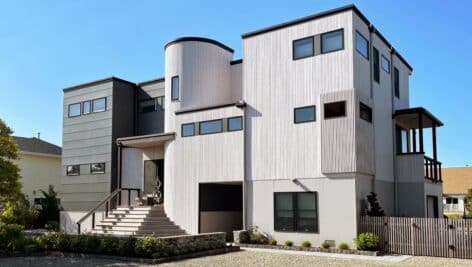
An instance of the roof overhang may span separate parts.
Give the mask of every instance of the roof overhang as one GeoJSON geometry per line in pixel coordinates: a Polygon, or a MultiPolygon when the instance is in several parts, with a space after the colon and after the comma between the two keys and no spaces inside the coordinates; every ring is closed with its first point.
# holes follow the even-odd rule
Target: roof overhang
{"type": "Polygon", "coordinates": [[[168,133],[164,133],[145,135],[128,137],[120,138],[117,139],[117,144],[125,147],[142,148],[158,146],[163,145],[168,141],[174,140],[175,138],[175,132],[170,132],[168,133]]]}
{"type": "Polygon", "coordinates": [[[418,108],[413,108],[398,110],[392,115],[395,120],[397,125],[398,125],[405,129],[416,129],[420,128],[420,117],[422,120],[422,128],[432,128],[433,126],[438,127],[445,125],[437,118],[431,113],[423,107],[416,107],[418,108]]]}

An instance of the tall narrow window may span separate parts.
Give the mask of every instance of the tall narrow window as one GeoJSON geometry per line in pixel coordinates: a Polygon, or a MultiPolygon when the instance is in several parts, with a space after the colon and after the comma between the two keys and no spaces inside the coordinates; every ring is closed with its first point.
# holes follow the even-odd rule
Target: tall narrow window
{"type": "Polygon", "coordinates": [[[388,73],[390,73],[390,62],[383,54],[381,57],[381,66],[384,71],[388,73]]]}
{"type": "Polygon", "coordinates": [[[73,104],[70,104],[68,107],[68,117],[72,117],[79,116],[81,113],[81,103],[77,103],[73,104]]]}
{"type": "Polygon", "coordinates": [[[400,96],[400,90],[399,77],[399,73],[398,69],[394,67],[394,87],[395,95],[398,99],[400,96]]]}
{"type": "Polygon", "coordinates": [[[179,97],[180,92],[179,87],[179,76],[173,76],[171,80],[171,100],[174,101],[178,101],[180,96],[179,97]]]}
{"type": "Polygon", "coordinates": [[[92,112],[101,112],[106,110],[106,98],[100,98],[92,101],[92,112]]]}
{"type": "Polygon", "coordinates": [[[344,101],[339,101],[341,102],[336,102],[328,103],[324,104],[324,118],[327,119],[341,117],[346,116],[346,102],[344,101]]]}
{"type": "Polygon", "coordinates": [[[182,124],[181,129],[181,136],[183,137],[194,136],[195,134],[195,124],[193,123],[188,123],[186,124],[182,124]]]}
{"type": "Polygon", "coordinates": [[[356,32],[356,49],[361,55],[367,59],[369,59],[369,43],[367,39],[361,34],[357,31],[356,32]]]}
{"type": "Polygon", "coordinates": [[[293,59],[295,60],[313,56],[314,54],[314,38],[312,37],[308,37],[306,38],[295,40],[293,42],[293,59]]]}
{"type": "Polygon", "coordinates": [[[361,101],[360,106],[360,118],[368,122],[372,122],[372,109],[368,106],[364,104],[361,101]]]}
{"type": "Polygon", "coordinates": [[[296,123],[300,123],[314,121],[316,120],[316,107],[314,106],[306,106],[308,107],[304,107],[296,108],[294,110],[294,122],[296,123]]]}
{"type": "Polygon", "coordinates": [[[378,84],[380,81],[380,64],[379,51],[374,46],[373,49],[373,78],[378,84]]]}
{"type": "Polygon", "coordinates": [[[296,192],[280,193],[278,192],[274,194],[274,229],[277,231],[304,232],[318,232],[318,227],[317,192],[296,192]]]}
{"type": "Polygon", "coordinates": [[[321,34],[321,53],[326,53],[344,49],[344,44],[343,29],[342,29],[330,32],[321,34]]]}
{"type": "Polygon", "coordinates": [[[89,114],[91,111],[91,102],[89,101],[84,101],[82,104],[82,114],[89,114]]]}

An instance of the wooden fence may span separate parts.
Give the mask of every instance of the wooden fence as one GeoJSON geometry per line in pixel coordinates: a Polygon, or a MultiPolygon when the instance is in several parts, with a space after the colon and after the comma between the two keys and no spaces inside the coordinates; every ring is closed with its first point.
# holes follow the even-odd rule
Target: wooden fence
{"type": "Polygon", "coordinates": [[[472,220],[459,219],[457,220],[451,220],[440,218],[417,218],[395,217],[370,217],[361,217],[359,224],[359,233],[370,232],[377,234],[380,240],[380,249],[386,252],[393,253],[422,256],[431,256],[472,259],[472,220]]]}

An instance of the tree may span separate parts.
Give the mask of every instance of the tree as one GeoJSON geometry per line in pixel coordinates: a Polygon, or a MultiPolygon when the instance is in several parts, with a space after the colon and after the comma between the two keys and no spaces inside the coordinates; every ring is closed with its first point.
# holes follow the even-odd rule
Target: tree
{"type": "Polygon", "coordinates": [[[4,204],[3,209],[0,214],[0,222],[8,224],[18,224],[23,226],[27,229],[30,229],[33,225],[37,217],[38,211],[30,205],[29,200],[21,193],[20,196],[17,200],[12,200],[8,201],[4,204]]]}
{"type": "Polygon", "coordinates": [[[42,228],[48,223],[52,221],[59,222],[60,212],[62,209],[59,199],[57,197],[57,192],[54,191],[54,187],[49,184],[48,191],[40,190],[43,195],[43,198],[41,198],[39,213],[38,218],[36,225],[37,227],[42,228]]]}
{"type": "Polygon", "coordinates": [[[468,192],[464,200],[465,207],[467,214],[472,214],[472,189],[468,189],[468,192]]]}
{"type": "Polygon", "coordinates": [[[11,129],[6,125],[4,121],[0,119],[0,207],[4,205],[6,201],[11,201],[16,200],[20,197],[21,193],[21,187],[19,171],[20,171],[17,165],[12,161],[18,158],[17,151],[17,146],[11,135],[13,133],[11,129]]]}
{"type": "Polygon", "coordinates": [[[380,205],[377,199],[377,194],[373,192],[372,192],[367,196],[368,208],[366,212],[366,215],[371,216],[385,216],[385,214],[380,205]]]}

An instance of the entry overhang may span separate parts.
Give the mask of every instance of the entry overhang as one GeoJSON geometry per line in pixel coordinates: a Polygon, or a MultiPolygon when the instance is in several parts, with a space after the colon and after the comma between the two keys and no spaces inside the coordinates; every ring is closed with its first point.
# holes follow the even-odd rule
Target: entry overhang
{"type": "Polygon", "coordinates": [[[398,110],[392,115],[398,125],[405,129],[419,129],[420,127],[424,128],[428,128],[437,127],[443,126],[443,123],[433,115],[429,111],[422,107],[416,107],[418,108],[413,108],[398,110]]]}
{"type": "Polygon", "coordinates": [[[175,132],[171,132],[167,133],[163,133],[146,135],[118,138],[116,142],[119,145],[126,147],[141,148],[157,146],[165,144],[165,142],[170,141],[175,139],[175,132]]]}

